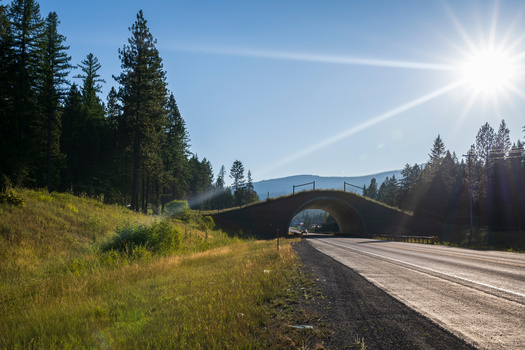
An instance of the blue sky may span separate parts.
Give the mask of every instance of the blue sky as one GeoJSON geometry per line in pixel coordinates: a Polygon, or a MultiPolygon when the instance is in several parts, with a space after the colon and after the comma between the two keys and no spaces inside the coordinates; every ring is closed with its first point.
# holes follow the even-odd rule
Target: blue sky
{"type": "Polygon", "coordinates": [[[130,36],[129,28],[135,20],[137,12],[142,8],[163,60],[170,89],[174,94],[190,134],[192,152],[210,160],[216,173],[223,164],[228,170],[235,159],[241,160],[252,173],[255,181],[299,174],[311,174],[325,176],[355,176],[402,168],[407,163],[413,164],[427,161],[433,141],[439,133],[447,148],[462,156],[475,141],[477,130],[487,121],[497,130],[501,119],[506,119],[513,143],[524,136],[522,129],[525,124],[524,81],[518,70],[513,74],[512,87],[476,94],[471,84],[457,84],[465,77],[456,68],[468,60],[468,53],[490,46],[508,49],[505,54],[518,66],[523,63],[520,53],[525,52],[525,41],[518,40],[525,31],[525,4],[521,1],[332,1],[292,1],[280,0],[254,1],[98,1],[45,0],[39,2],[43,16],[55,10],[61,22],[58,30],[66,36],[73,64],[77,64],[92,52],[102,64],[101,76],[105,79],[103,101],[111,86],[117,86],[112,76],[121,73],[118,52],[130,36]]]}

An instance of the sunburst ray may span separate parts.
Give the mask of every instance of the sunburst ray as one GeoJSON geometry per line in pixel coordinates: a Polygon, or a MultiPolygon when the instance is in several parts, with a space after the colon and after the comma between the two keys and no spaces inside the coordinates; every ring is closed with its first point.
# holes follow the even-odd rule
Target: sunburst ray
{"type": "Polygon", "coordinates": [[[456,89],[465,84],[465,80],[460,80],[422,96],[402,105],[348,129],[336,135],[326,139],[318,143],[304,149],[290,156],[284,158],[271,165],[257,171],[257,173],[262,174],[270,171],[315,152],[350,136],[367,129],[393,117],[397,115],[438,97],[444,94],[456,89]]]}
{"type": "Polygon", "coordinates": [[[388,60],[331,55],[304,53],[297,53],[273,51],[240,49],[236,48],[189,47],[180,47],[176,50],[191,52],[197,52],[211,54],[242,56],[273,59],[312,62],[338,64],[384,67],[414,69],[452,71],[458,69],[454,65],[410,61],[388,60]]]}

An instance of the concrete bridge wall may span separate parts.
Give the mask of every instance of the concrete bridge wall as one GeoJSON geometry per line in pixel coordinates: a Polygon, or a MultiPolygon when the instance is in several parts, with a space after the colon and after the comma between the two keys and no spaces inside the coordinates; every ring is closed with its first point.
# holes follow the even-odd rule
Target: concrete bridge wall
{"type": "Polygon", "coordinates": [[[418,235],[429,235],[438,234],[440,230],[439,225],[407,214],[367,199],[354,193],[331,190],[317,190],[315,191],[307,191],[262,202],[242,208],[220,212],[212,215],[217,226],[229,231],[237,232],[241,230],[245,233],[250,233],[259,237],[266,237],[270,238],[276,236],[276,229],[282,236],[286,233],[294,216],[305,209],[321,209],[331,214],[337,222],[341,233],[347,234],[418,235]]]}

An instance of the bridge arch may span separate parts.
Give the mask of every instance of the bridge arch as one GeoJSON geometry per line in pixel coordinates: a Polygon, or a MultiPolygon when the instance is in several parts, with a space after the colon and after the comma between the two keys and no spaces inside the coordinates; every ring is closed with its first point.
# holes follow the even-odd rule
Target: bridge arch
{"type": "Polygon", "coordinates": [[[299,192],[295,194],[259,202],[249,206],[222,211],[218,213],[211,214],[217,226],[229,232],[235,233],[240,231],[254,235],[261,238],[268,238],[286,234],[295,215],[304,210],[311,209],[321,209],[331,214],[339,225],[340,233],[395,235],[429,235],[439,233],[442,229],[441,225],[392,208],[353,193],[334,190],[315,190],[299,192]]]}
{"type": "Polygon", "coordinates": [[[340,234],[341,233],[367,234],[368,232],[365,220],[359,210],[346,200],[332,196],[318,196],[320,197],[313,198],[299,205],[299,206],[292,214],[288,221],[288,226],[289,228],[294,217],[304,210],[315,209],[320,209],[330,214],[334,218],[338,225],[340,234]]]}

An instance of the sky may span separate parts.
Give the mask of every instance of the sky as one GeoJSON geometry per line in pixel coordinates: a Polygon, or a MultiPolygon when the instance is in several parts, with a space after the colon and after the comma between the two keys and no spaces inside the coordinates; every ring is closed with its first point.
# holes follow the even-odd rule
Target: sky
{"type": "Polygon", "coordinates": [[[462,157],[473,143],[480,127],[487,122],[496,130],[503,118],[509,128],[512,142],[523,139],[525,120],[525,83],[522,66],[525,62],[525,3],[521,1],[413,1],[407,0],[387,1],[311,0],[219,1],[196,0],[102,1],[41,0],[40,4],[42,17],[55,10],[60,20],[59,33],[66,35],[73,66],[78,64],[92,52],[103,66],[99,73],[106,80],[101,97],[105,102],[108,91],[117,84],[112,77],[121,73],[118,50],[126,44],[137,13],[142,9],[164,64],[169,88],[175,97],[191,139],[191,152],[210,161],[216,175],[223,164],[228,172],[235,159],[241,160],[255,181],[302,174],[326,176],[359,176],[403,168],[405,164],[425,163],[434,140],[439,134],[448,149],[462,157]],[[476,76],[491,71],[489,78],[476,76]]]}

